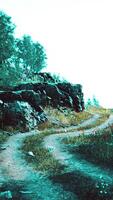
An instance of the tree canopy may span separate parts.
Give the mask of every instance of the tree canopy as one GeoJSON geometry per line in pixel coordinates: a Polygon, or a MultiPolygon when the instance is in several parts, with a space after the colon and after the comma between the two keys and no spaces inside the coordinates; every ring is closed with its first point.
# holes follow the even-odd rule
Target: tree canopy
{"type": "Polygon", "coordinates": [[[7,59],[11,58],[12,54],[13,56],[14,48],[14,40],[15,42],[14,36],[14,32],[15,26],[11,21],[11,17],[7,16],[6,14],[1,11],[0,14],[0,63],[1,65],[5,63],[6,61],[7,63],[7,59]]]}
{"type": "Polygon", "coordinates": [[[15,25],[11,22],[11,17],[6,14],[2,11],[0,11],[0,85],[6,85],[13,84],[20,81],[27,81],[29,78],[30,80],[36,75],[34,74],[38,72],[45,67],[46,67],[47,63],[46,62],[47,58],[44,47],[38,42],[34,42],[31,37],[32,36],[26,35],[25,35],[21,38],[15,38],[14,35],[15,25]]]}
{"type": "Polygon", "coordinates": [[[23,66],[24,73],[25,73],[28,78],[33,77],[36,72],[38,72],[45,67],[46,67],[46,59],[47,59],[45,51],[43,47],[40,43],[36,42],[33,42],[31,37],[29,35],[25,35],[21,38],[23,39],[16,39],[17,55],[17,59],[19,59],[19,63],[20,63],[20,61],[23,66]]]}

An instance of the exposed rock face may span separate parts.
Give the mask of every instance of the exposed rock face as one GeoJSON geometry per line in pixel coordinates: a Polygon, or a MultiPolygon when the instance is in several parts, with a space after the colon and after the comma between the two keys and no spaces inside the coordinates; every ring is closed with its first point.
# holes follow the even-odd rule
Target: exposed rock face
{"type": "Polygon", "coordinates": [[[34,92],[39,94],[41,101],[41,105],[43,106],[50,105],[54,107],[62,106],[65,107],[73,108],[76,112],[80,112],[80,111],[84,110],[84,102],[83,98],[82,87],[80,84],[74,85],[73,85],[69,83],[65,83],[51,84],[46,82],[46,83],[28,84],[22,84],[12,89],[16,91],[21,90],[30,90],[34,91],[34,92]]]}
{"type": "Polygon", "coordinates": [[[5,89],[3,90],[5,91],[0,91],[0,98],[1,102],[0,106],[1,114],[0,118],[1,124],[3,123],[14,126],[23,127],[26,129],[31,129],[35,127],[40,121],[44,121],[47,120],[42,108],[49,105],[56,108],[61,106],[64,107],[72,108],[73,109],[77,112],[83,111],[84,109],[84,103],[82,89],[81,85],[77,84],[78,85],[73,85],[69,83],[55,83],[52,77],[46,73],[40,73],[41,77],[45,78],[44,79],[43,83],[36,83],[20,84],[19,86],[12,88],[3,88],[2,86],[1,90],[5,89]],[[47,83],[47,79],[51,79],[51,83],[47,83]]]}
{"type": "Polygon", "coordinates": [[[24,131],[30,130],[36,127],[40,121],[45,121],[46,119],[45,114],[44,116],[44,112],[42,116],[42,113],[36,112],[36,110],[31,107],[31,105],[26,102],[19,101],[15,101],[11,103],[0,104],[0,114],[1,112],[0,119],[0,125],[3,129],[5,124],[5,126],[10,126],[21,129],[22,130],[26,130],[24,131]]]}

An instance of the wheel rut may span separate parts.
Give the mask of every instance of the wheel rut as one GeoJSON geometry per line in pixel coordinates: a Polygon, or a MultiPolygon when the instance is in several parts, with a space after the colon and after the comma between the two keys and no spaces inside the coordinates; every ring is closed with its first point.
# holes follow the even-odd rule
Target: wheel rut
{"type": "MultiPolygon", "coordinates": [[[[25,161],[23,153],[21,151],[21,147],[25,138],[32,135],[38,134],[42,133],[39,131],[35,131],[35,130],[30,132],[24,133],[19,133],[15,135],[12,135],[4,145],[6,149],[0,152],[0,186],[2,189],[2,185],[12,182],[14,184],[20,185],[22,186],[17,193],[18,196],[20,196],[20,199],[35,200],[76,200],[78,199],[76,195],[71,192],[64,190],[63,186],[62,185],[57,183],[53,183],[49,178],[40,172],[35,171],[29,164],[25,161]]],[[[83,172],[84,173],[88,172],[88,176],[94,175],[94,171],[95,172],[95,176],[97,179],[97,172],[96,174],[97,170],[99,175],[101,169],[97,169],[97,167],[90,164],[84,161],[84,163],[72,157],[72,155],[70,154],[62,143],[61,140],[66,137],[73,137],[78,135],[82,132],[78,131],[71,132],[73,128],[77,129],[79,127],[83,127],[87,125],[95,122],[99,117],[99,115],[94,115],[92,118],[87,120],[78,126],[74,127],[70,127],[66,130],[70,132],[66,132],[65,133],[65,129],[59,129],[59,131],[64,133],[51,135],[45,138],[43,142],[44,147],[48,149],[52,148],[52,155],[59,161],[67,166],[67,170],[71,171],[75,170],[79,170],[83,172]]],[[[107,122],[97,128],[100,129],[104,128],[109,125],[107,124],[113,123],[113,115],[107,122]]],[[[104,175],[104,177],[110,178],[108,182],[112,182],[112,177],[106,172],[104,175]]],[[[90,134],[90,132],[85,130],[85,134],[90,134]]],[[[89,131],[94,132],[94,128],[89,131]]]]}

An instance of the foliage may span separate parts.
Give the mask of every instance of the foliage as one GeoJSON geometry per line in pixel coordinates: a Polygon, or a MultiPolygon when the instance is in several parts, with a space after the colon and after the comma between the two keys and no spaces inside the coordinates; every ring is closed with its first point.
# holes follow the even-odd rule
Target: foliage
{"type": "Polygon", "coordinates": [[[28,78],[32,79],[32,77],[34,77],[36,73],[40,71],[42,68],[46,67],[46,59],[47,59],[45,51],[42,45],[37,42],[33,42],[31,36],[27,35],[25,35],[21,38],[23,39],[16,39],[16,44],[17,58],[19,62],[23,68],[24,75],[23,79],[25,80],[27,78],[28,80],[28,78]]]}
{"type": "Polygon", "coordinates": [[[92,99],[90,98],[89,97],[86,103],[86,106],[85,106],[87,110],[90,106],[93,106],[99,108],[100,106],[98,99],[93,95],[93,98],[92,99]]]}
{"type": "Polygon", "coordinates": [[[15,51],[15,43],[14,32],[15,26],[11,21],[11,17],[7,16],[6,14],[1,11],[0,12],[0,84],[3,85],[3,84],[7,85],[9,82],[9,81],[14,79],[16,75],[15,70],[15,68],[13,64],[14,57],[15,51]]]}
{"type": "Polygon", "coordinates": [[[17,83],[23,80],[27,80],[30,79],[30,81],[34,75],[35,77],[35,73],[39,72],[42,68],[46,67],[46,59],[47,59],[45,51],[43,46],[37,42],[33,42],[31,37],[27,35],[23,35],[22,39],[16,39],[14,36],[15,25],[12,23],[11,19],[8,15],[1,11],[0,12],[0,85],[12,85],[17,83]]]}
{"type": "Polygon", "coordinates": [[[49,120],[48,121],[41,124],[40,124],[38,128],[41,130],[49,128],[56,128],[69,126],[76,125],[80,124],[81,122],[91,117],[92,115],[88,112],[84,111],[84,112],[77,113],[74,111],[68,108],[64,109],[61,107],[58,109],[54,109],[51,107],[46,107],[44,110],[44,111],[48,117],[49,120]]]}
{"type": "Polygon", "coordinates": [[[86,109],[90,106],[92,105],[91,99],[89,97],[86,103],[86,107],[85,105],[86,109]]]}
{"type": "Polygon", "coordinates": [[[5,141],[6,143],[7,138],[8,140],[8,136],[7,132],[0,131],[0,145],[2,145],[5,141]]]}
{"type": "Polygon", "coordinates": [[[93,106],[100,107],[99,102],[94,95],[92,101],[93,102],[93,106]]]}
{"type": "Polygon", "coordinates": [[[7,62],[8,59],[11,58],[12,54],[13,56],[14,50],[14,38],[13,34],[14,32],[15,26],[11,21],[11,17],[7,16],[6,14],[1,11],[0,12],[0,65],[5,64],[3,63],[7,62]]]}
{"type": "Polygon", "coordinates": [[[100,165],[109,167],[110,168],[112,167],[113,153],[113,126],[111,126],[107,128],[104,130],[96,131],[95,130],[93,134],[87,135],[81,134],[80,136],[72,138],[66,138],[62,141],[66,144],[73,144],[72,149],[70,149],[71,153],[75,154],[78,153],[85,159],[92,162],[100,165]]]}

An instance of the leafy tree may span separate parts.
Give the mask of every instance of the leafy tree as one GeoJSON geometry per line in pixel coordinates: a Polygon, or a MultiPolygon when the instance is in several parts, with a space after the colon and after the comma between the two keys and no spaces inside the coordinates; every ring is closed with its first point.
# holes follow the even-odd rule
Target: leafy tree
{"type": "Polygon", "coordinates": [[[12,22],[10,17],[4,13],[5,12],[0,11],[0,85],[9,85],[13,80],[17,78],[17,69],[16,71],[15,67],[13,63],[14,61],[15,47],[15,43],[14,32],[15,26],[12,22]]]}
{"type": "Polygon", "coordinates": [[[46,67],[46,59],[47,59],[45,51],[42,45],[37,42],[36,43],[32,41],[32,39],[29,35],[25,35],[21,38],[23,39],[18,39],[16,40],[16,44],[17,50],[16,48],[17,55],[17,59],[19,62],[20,63],[21,61],[21,64],[23,67],[24,74],[26,75],[26,78],[31,78],[33,77],[35,73],[39,72],[42,68],[46,67]]]}
{"type": "Polygon", "coordinates": [[[12,54],[13,56],[14,50],[14,41],[15,43],[14,34],[13,36],[14,32],[15,26],[11,21],[11,17],[7,16],[4,12],[0,11],[0,66],[1,68],[3,64],[6,63],[9,58],[11,58],[12,54]]]}
{"type": "Polygon", "coordinates": [[[20,73],[21,71],[19,67],[19,64],[17,64],[17,59],[16,52],[15,39],[14,34],[15,26],[12,22],[10,17],[6,14],[4,12],[0,11],[0,85],[10,85],[15,83],[21,79],[21,74],[23,73],[20,73]]]}
{"type": "Polygon", "coordinates": [[[33,42],[31,37],[27,35],[25,35],[20,39],[15,39],[14,34],[15,26],[12,22],[10,17],[4,13],[5,12],[0,11],[0,85],[10,85],[18,82],[24,80],[32,79],[32,77],[36,75],[34,74],[38,72],[43,68],[46,67],[46,59],[47,59],[45,51],[42,45],[37,42],[33,42]]]}
{"type": "Polygon", "coordinates": [[[100,105],[99,106],[99,101],[97,100],[95,96],[93,96],[93,101],[92,99],[93,105],[94,106],[99,107],[100,105]]]}
{"type": "Polygon", "coordinates": [[[87,108],[92,105],[92,102],[90,98],[89,97],[86,103],[86,106],[85,107],[87,108]]]}

